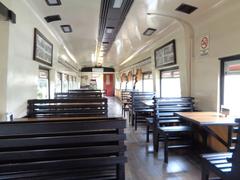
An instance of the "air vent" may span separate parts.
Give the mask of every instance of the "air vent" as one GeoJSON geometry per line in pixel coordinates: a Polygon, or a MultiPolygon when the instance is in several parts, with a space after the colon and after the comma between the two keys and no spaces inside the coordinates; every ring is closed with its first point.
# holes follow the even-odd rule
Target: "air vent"
{"type": "Polygon", "coordinates": [[[53,15],[51,16],[46,16],[45,19],[48,23],[55,21],[60,21],[61,19],[62,18],[58,15],[53,15]]]}
{"type": "Polygon", "coordinates": [[[72,31],[72,29],[70,25],[61,25],[61,27],[64,33],[71,33],[72,31]]]}
{"type": "Polygon", "coordinates": [[[197,9],[199,8],[196,7],[191,5],[185,4],[184,3],[180,5],[176,10],[177,11],[184,12],[182,13],[190,14],[196,10],[197,9]]]}
{"type": "Polygon", "coordinates": [[[111,47],[121,27],[134,0],[101,0],[101,5],[99,22],[98,43],[98,50],[104,46],[106,49],[106,54],[111,47]],[[104,43],[107,42],[109,43],[104,43]]]}
{"type": "Polygon", "coordinates": [[[157,30],[152,28],[148,28],[144,31],[143,35],[148,36],[150,36],[157,30]]]}
{"type": "Polygon", "coordinates": [[[46,0],[46,3],[50,6],[60,6],[61,5],[61,1],[59,0],[46,0]]]}

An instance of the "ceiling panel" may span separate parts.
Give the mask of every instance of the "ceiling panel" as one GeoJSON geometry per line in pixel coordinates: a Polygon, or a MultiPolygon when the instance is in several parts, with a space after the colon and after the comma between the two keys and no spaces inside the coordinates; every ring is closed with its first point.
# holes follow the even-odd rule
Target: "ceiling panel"
{"type": "MultiPolygon", "coordinates": [[[[155,39],[159,38],[159,33],[175,21],[172,17],[177,17],[191,23],[198,20],[198,19],[218,5],[226,3],[230,3],[233,1],[225,0],[134,0],[131,8],[112,46],[103,60],[104,65],[109,66],[114,66],[118,65],[129,57],[143,48],[146,44],[155,39]],[[189,15],[184,13],[175,11],[175,9],[182,3],[189,4],[198,7],[196,11],[189,15]],[[151,36],[144,36],[143,33],[147,28],[153,28],[157,31],[151,36]],[[162,14],[162,16],[147,15],[148,12],[162,14]]],[[[62,6],[55,6],[51,7],[46,4],[45,0],[27,0],[36,10],[43,19],[46,16],[57,14],[61,15],[62,21],[58,21],[49,23],[50,28],[53,28],[56,33],[58,33],[65,43],[68,48],[78,61],[80,65],[92,65],[92,55],[96,50],[98,37],[99,19],[101,0],[62,0],[62,6]],[[61,24],[68,24],[72,25],[73,33],[64,34],[60,27],[61,24]]],[[[110,20],[107,25],[108,27],[116,26],[115,18],[119,18],[116,14],[110,17],[110,20]]],[[[108,40],[114,37],[104,36],[104,41],[110,41],[108,40]]],[[[238,0],[234,0],[235,4],[238,0]]],[[[112,10],[110,11],[120,11],[118,10],[112,10]]]]}

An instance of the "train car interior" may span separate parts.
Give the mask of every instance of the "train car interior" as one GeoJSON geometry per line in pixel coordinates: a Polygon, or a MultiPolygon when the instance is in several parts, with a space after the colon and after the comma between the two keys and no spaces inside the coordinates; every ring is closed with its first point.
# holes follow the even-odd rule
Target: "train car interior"
{"type": "Polygon", "coordinates": [[[238,105],[240,98],[240,0],[0,0],[0,179],[9,180],[113,180],[240,180],[240,109],[238,105]]]}

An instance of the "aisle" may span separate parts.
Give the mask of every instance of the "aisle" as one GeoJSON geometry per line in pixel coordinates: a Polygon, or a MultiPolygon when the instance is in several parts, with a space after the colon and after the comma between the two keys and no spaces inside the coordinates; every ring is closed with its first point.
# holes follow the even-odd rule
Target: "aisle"
{"type": "MultiPolygon", "coordinates": [[[[128,162],[126,165],[126,180],[200,180],[200,167],[193,158],[187,150],[187,152],[177,150],[177,151],[170,152],[169,163],[167,164],[163,163],[163,152],[160,150],[159,154],[154,156],[153,149],[150,138],[150,143],[145,143],[145,137],[146,135],[144,126],[140,127],[136,132],[131,126],[130,127],[127,119],[127,127],[125,131],[127,135],[127,141],[125,142],[127,146],[127,152],[128,162]]],[[[121,105],[118,99],[112,97],[108,98],[109,112],[109,116],[121,116],[121,105]]]]}

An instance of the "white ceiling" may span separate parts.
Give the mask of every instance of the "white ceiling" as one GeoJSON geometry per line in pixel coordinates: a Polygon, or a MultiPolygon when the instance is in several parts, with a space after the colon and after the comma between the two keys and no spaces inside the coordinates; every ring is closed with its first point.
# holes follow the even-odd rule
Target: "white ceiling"
{"type": "MultiPolygon", "coordinates": [[[[228,0],[135,0],[116,38],[116,39],[107,55],[103,60],[103,64],[106,66],[113,66],[115,67],[125,60],[135,52],[139,51],[146,43],[153,39],[156,39],[158,33],[174,22],[173,18],[161,16],[151,16],[146,14],[149,12],[153,12],[167,15],[177,17],[189,22],[195,21],[199,17],[215,6],[225,2],[228,0]],[[174,10],[182,3],[186,3],[198,7],[198,9],[193,14],[188,15],[174,10]],[[149,27],[157,29],[157,32],[153,35],[149,37],[143,36],[143,32],[149,27]]],[[[82,66],[92,66],[92,55],[96,50],[99,21],[100,8],[101,0],[62,0],[62,6],[56,7],[49,7],[44,0],[28,0],[39,13],[41,17],[57,14],[61,15],[62,21],[57,22],[53,22],[49,24],[60,36],[63,40],[68,48],[82,66]],[[59,26],[61,24],[71,24],[74,33],[66,34],[63,33],[59,26]]]]}

